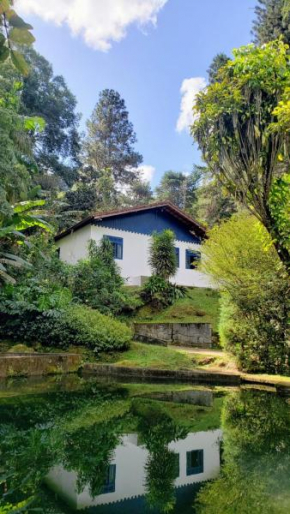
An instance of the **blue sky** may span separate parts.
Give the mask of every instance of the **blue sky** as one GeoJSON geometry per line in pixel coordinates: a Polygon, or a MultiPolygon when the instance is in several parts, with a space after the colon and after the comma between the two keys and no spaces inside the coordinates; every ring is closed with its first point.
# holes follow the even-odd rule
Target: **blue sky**
{"type": "MultiPolygon", "coordinates": [[[[184,111],[179,123],[179,133],[176,128],[181,106],[181,87],[184,79],[206,78],[206,72],[214,55],[219,52],[230,54],[232,48],[249,43],[251,39],[251,28],[256,0],[17,0],[18,9],[33,26],[36,39],[36,49],[52,63],[56,74],[62,74],[78,100],[78,109],[82,116],[82,129],[97,101],[99,92],[106,87],[116,89],[124,98],[138,138],[137,148],[144,158],[144,164],[155,169],[151,184],[156,185],[164,172],[170,169],[189,173],[194,163],[200,163],[200,155],[185,127],[189,114],[190,95],[184,101],[184,111]],[[72,35],[72,30],[80,32],[77,36],[72,35]],[[146,23],[151,19],[154,23],[146,23]]],[[[200,81],[184,82],[184,90],[189,94],[200,81]]]]}

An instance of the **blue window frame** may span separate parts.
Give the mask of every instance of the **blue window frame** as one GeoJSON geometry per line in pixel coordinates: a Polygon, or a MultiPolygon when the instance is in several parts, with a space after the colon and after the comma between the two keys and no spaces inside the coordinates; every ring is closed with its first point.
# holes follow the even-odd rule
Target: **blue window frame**
{"type": "Polygon", "coordinates": [[[197,266],[201,258],[201,253],[198,251],[190,250],[186,250],[186,269],[196,269],[197,266]]]}
{"type": "Polygon", "coordinates": [[[204,454],[203,450],[192,450],[194,451],[187,452],[186,456],[187,464],[187,476],[203,473],[204,469],[204,454]]]}
{"type": "Polygon", "coordinates": [[[113,253],[114,259],[117,259],[122,260],[123,258],[123,238],[112,236],[107,235],[103,237],[107,238],[111,243],[113,248],[113,253]]]}
{"type": "Polygon", "coordinates": [[[180,265],[180,249],[177,247],[175,247],[175,253],[177,262],[177,266],[179,269],[180,265]]]}
{"type": "Polygon", "coordinates": [[[114,464],[108,466],[107,471],[106,477],[101,494],[105,494],[113,492],[115,492],[116,469],[116,465],[114,464]]]}

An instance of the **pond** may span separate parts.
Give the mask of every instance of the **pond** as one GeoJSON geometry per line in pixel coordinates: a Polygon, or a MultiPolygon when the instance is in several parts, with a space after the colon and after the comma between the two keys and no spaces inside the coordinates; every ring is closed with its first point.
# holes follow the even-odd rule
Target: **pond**
{"type": "Polygon", "coordinates": [[[11,380],[0,384],[0,513],[17,512],[71,513],[76,511],[100,514],[156,514],[161,513],[184,514],[290,514],[290,407],[288,399],[277,395],[274,390],[265,389],[209,387],[203,386],[136,383],[118,383],[68,376],[59,378],[11,380]]]}

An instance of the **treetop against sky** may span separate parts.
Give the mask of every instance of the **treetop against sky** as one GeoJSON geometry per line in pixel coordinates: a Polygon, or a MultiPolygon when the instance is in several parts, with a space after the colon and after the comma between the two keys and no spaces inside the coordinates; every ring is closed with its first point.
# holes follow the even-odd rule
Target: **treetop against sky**
{"type": "Polygon", "coordinates": [[[231,55],[232,48],[248,43],[252,40],[251,30],[256,0],[203,0],[130,0],[16,0],[16,9],[33,25],[36,38],[35,48],[53,64],[55,73],[63,75],[78,101],[78,109],[82,114],[83,128],[95,105],[100,91],[107,88],[116,89],[125,100],[138,138],[137,149],[144,157],[144,176],[155,185],[166,170],[173,169],[189,173],[194,162],[200,163],[200,154],[192,142],[188,128],[192,121],[192,105],[195,94],[206,85],[208,68],[214,56],[221,52],[231,55]]]}

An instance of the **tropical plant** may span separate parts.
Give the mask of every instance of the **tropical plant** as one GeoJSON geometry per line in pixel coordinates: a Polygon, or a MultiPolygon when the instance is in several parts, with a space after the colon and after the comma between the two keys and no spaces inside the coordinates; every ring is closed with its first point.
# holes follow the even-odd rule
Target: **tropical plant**
{"type": "Polygon", "coordinates": [[[157,275],[152,275],[145,283],[141,291],[140,295],[145,304],[150,304],[153,308],[160,309],[174,304],[177,299],[183,298],[186,294],[186,288],[169,282],[163,278],[157,275]]]}
{"type": "Polygon", "coordinates": [[[46,205],[44,200],[36,200],[32,201],[25,201],[12,206],[12,214],[6,217],[0,217],[0,281],[15,283],[15,278],[8,273],[9,267],[16,268],[20,268],[24,266],[30,266],[30,264],[19,256],[9,251],[9,246],[20,244],[27,243],[25,235],[26,230],[37,227],[49,232],[52,232],[52,227],[46,221],[42,219],[43,211],[36,210],[36,208],[46,205]],[[5,250],[5,245],[8,249],[8,250],[5,250]]]}
{"type": "Polygon", "coordinates": [[[170,230],[165,230],[159,233],[156,232],[152,234],[149,253],[149,264],[154,274],[163,279],[168,281],[170,277],[172,277],[176,274],[177,268],[177,261],[174,243],[175,239],[174,233],[170,230]]]}
{"type": "Polygon", "coordinates": [[[13,8],[14,2],[13,0],[0,0],[0,62],[2,63],[10,57],[13,64],[18,71],[23,75],[27,75],[29,71],[29,68],[24,58],[22,53],[18,51],[19,45],[31,45],[35,40],[35,39],[31,32],[33,27],[25,22],[15,11],[13,8]]]}
{"type": "Polygon", "coordinates": [[[202,151],[204,158],[213,174],[220,181],[233,197],[249,208],[268,230],[282,262],[290,268],[290,253],[280,236],[270,208],[270,196],[273,183],[288,166],[289,140],[288,134],[277,126],[279,120],[275,110],[287,94],[287,88],[289,88],[290,74],[288,46],[279,40],[264,45],[260,48],[250,45],[233,51],[235,57],[219,70],[219,81],[211,85],[198,95],[195,108],[196,120],[192,128],[192,132],[202,151]]]}

